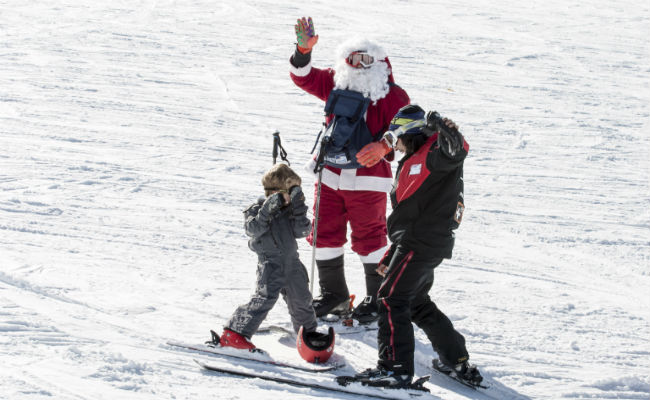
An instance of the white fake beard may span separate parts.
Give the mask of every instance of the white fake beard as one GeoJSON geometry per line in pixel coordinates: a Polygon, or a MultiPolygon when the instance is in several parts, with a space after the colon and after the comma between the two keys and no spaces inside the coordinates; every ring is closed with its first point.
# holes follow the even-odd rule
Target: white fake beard
{"type": "Polygon", "coordinates": [[[387,63],[381,61],[377,61],[369,68],[354,68],[348,65],[345,60],[341,60],[336,63],[334,79],[336,89],[346,89],[356,91],[362,93],[365,97],[370,98],[373,103],[383,98],[388,94],[390,87],[388,83],[388,79],[390,72],[387,63]]]}

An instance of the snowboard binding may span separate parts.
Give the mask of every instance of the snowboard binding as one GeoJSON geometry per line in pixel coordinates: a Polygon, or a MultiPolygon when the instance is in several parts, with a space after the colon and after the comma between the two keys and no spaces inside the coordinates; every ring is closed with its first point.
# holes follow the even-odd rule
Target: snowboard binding
{"type": "Polygon", "coordinates": [[[353,376],[340,376],[336,377],[337,383],[342,386],[347,386],[352,383],[361,383],[363,386],[380,387],[391,389],[403,389],[416,390],[426,392],[430,392],[430,390],[424,386],[425,382],[429,381],[430,376],[423,376],[411,382],[404,385],[395,386],[382,384],[381,381],[373,382],[373,379],[364,377],[364,373],[353,376]]]}
{"type": "Polygon", "coordinates": [[[467,363],[459,370],[450,367],[444,364],[438,359],[432,359],[432,365],[433,369],[457,381],[466,386],[476,389],[480,388],[485,389],[489,388],[483,383],[483,378],[480,374],[476,366],[467,363]]]}

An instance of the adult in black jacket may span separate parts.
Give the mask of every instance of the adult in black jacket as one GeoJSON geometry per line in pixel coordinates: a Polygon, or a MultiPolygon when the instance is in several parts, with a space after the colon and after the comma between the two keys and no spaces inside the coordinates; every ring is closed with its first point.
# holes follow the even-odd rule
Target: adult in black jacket
{"type": "Polygon", "coordinates": [[[429,112],[425,118],[424,110],[413,104],[401,109],[392,121],[390,129],[384,138],[388,145],[405,154],[399,163],[391,195],[393,210],[387,221],[388,232],[392,245],[380,263],[378,271],[384,277],[378,293],[379,324],[378,341],[379,359],[377,368],[364,371],[357,375],[368,384],[376,386],[405,387],[410,384],[414,373],[414,336],[412,322],[420,327],[428,336],[443,368],[474,385],[479,385],[482,379],[476,367],[469,364],[464,337],[454,329],[453,324],[436,306],[428,294],[434,281],[433,270],[446,258],[451,258],[454,241],[454,231],[460,224],[464,208],[463,189],[463,163],[469,148],[453,121],[441,118],[436,112],[429,112]]]}

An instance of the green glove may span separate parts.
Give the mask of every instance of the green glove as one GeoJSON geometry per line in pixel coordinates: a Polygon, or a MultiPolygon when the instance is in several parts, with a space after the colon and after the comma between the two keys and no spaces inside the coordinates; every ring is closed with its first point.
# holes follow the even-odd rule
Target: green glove
{"type": "Polygon", "coordinates": [[[302,17],[302,19],[298,19],[295,26],[295,30],[297,38],[297,45],[298,49],[302,54],[306,54],[310,52],[318,40],[318,35],[315,35],[314,25],[311,17],[308,18],[302,17]]]}

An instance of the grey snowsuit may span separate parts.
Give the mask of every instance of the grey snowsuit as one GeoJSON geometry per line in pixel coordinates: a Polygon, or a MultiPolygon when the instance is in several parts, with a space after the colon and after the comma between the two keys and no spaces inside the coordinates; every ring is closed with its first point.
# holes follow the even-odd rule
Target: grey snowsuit
{"type": "Polygon", "coordinates": [[[306,216],[307,208],[303,197],[299,200],[293,201],[291,205],[280,209],[274,214],[269,216],[260,211],[265,200],[264,196],[244,211],[246,234],[251,237],[249,247],[258,254],[257,279],[256,290],[249,302],[238,307],[233,314],[226,328],[249,338],[255,333],[282,293],[287,304],[294,330],[298,332],[300,326],[304,326],[305,331],[316,331],[317,321],[312,305],[312,297],[308,287],[309,280],[306,269],[299,258],[296,238],[306,237],[311,229],[311,222],[306,216]]]}

